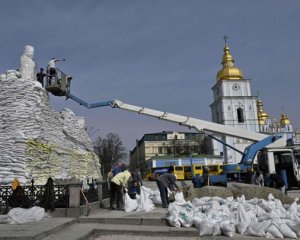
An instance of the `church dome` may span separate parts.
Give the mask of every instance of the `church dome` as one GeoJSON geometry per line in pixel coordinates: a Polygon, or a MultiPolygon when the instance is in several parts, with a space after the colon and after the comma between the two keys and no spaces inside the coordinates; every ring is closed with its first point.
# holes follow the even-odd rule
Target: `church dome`
{"type": "Polygon", "coordinates": [[[282,113],[281,116],[280,124],[283,125],[290,125],[291,123],[286,114],[284,113],[282,113]]]}
{"type": "Polygon", "coordinates": [[[225,44],[224,51],[222,62],[223,68],[218,72],[217,77],[217,81],[222,80],[238,80],[243,79],[243,71],[234,65],[234,61],[230,53],[230,50],[228,46],[226,45],[225,44]]]}
{"type": "Polygon", "coordinates": [[[258,118],[259,125],[264,125],[266,124],[266,120],[270,117],[269,116],[263,109],[263,106],[262,101],[263,100],[259,99],[257,101],[258,118]]]}

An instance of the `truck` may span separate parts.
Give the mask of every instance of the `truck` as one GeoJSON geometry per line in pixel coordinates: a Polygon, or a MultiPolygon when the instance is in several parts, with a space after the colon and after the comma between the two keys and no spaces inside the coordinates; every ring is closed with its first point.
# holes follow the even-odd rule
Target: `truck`
{"type": "MultiPolygon", "coordinates": [[[[166,112],[138,106],[126,103],[116,99],[107,101],[102,101],[94,103],[88,103],[72,94],[71,93],[70,89],[72,77],[64,73],[57,69],[58,75],[56,76],[62,76],[54,81],[51,86],[46,86],[47,90],[56,96],[64,96],[68,99],[71,99],[83,106],[89,109],[108,106],[114,109],[120,109],[133,112],[139,114],[145,115],[170,122],[176,123],[190,129],[194,129],[205,134],[208,132],[215,136],[222,136],[222,135],[239,138],[252,141],[253,143],[244,150],[242,158],[239,164],[248,166],[252,166],[256,155],[258,160],[258,168],[266,174],[279,174],[285,171],[287,176],[286,183],[289,187],[295,186],[299,186],[300,182],[300,168],[299,155],[296,154],[297,150],[290,146],[286,146],[287,136],[283,134],[268,135],[256,132],[248,131],[241,129],[215,123],[195,118],[166,112]]],[[[222,143],[231,148],[238,150],[224,142],[222,143]]],[[[214,138],[218,141],[221,141],[217,138],[214,138]]]]}

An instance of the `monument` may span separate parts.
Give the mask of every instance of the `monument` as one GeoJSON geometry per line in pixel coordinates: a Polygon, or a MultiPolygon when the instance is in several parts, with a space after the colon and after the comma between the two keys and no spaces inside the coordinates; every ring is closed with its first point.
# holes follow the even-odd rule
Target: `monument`
{"type": "Polygon", "coordinates": [[[20,71],[14,70],[8,70],[0,75],[0,180],[0,184],[10,184],[16,176],[22,184],[27,183],[34,177],[35,183],[44,184],[49,176],[55,179],[64,179],[75,178],[82,179],[87,177],[92,178],[101,178],[100,168],[98,156],[94,153],[92,143],[85,129],[84,119],[76,116],[71,110],[67,109],[57,112],[52,109],[49,99],[48,93],[35,78],[34,48],[31,46],[25,46],[24,52],[20,60],[20,71]]]}

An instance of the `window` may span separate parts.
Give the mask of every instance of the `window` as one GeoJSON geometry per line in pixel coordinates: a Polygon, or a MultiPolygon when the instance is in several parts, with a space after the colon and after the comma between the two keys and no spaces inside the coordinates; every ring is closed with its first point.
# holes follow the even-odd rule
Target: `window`
{"type": "Polygon", "coordinates": [[[238,108],[237,111],[238,122],[244,122],[244,116],[243,109],[242,108],[238,108]]]}
{"type": "Polygon", "coordinates": [[[162,154],[163,153],[162,149],[164,149],[162,147],[158,147],[158,154],[162,154]]]}

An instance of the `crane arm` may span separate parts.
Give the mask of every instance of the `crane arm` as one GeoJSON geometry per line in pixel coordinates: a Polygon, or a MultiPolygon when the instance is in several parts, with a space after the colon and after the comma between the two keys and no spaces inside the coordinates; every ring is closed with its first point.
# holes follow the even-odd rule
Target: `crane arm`
{"type": "Polygon", "coordinates": [[[200,132],[210,131],[214,134],[218,135],[222,135],[240,138],[256,142],[258,142],[265,138],[267,135],[259,133],[223,125],[207,121],[175,114],[160,111],[148,108],[133,105],[125,103],[119,100],[114,100],[102,102],[94,103],[90,104],[75,96],[70,93],[68,93],[66,97],[71,99],[88,108],[93,108],[106,106],[110,106],[113,108],[117,108],[129,111],[158,118],[159,119],[177,123],[184,126],[195,129],[200,132]]]}
{"type": "Polygon", "coordinates": [[[267,135],[259,133],[223,125],[190,117],[164,112],[142,107],[124,103],[118,100],[114,100],[110,105],[114,108],[118,108],[130,111],[149,116],[156,117],[159,119],[177,123],[181,125],[186,126],[190,128],[193,128],[201,132],[206,131],[212,132],[214,134],[230,136],[244,139],[256,142],[260,141],[266,137],[267,135]]]}

